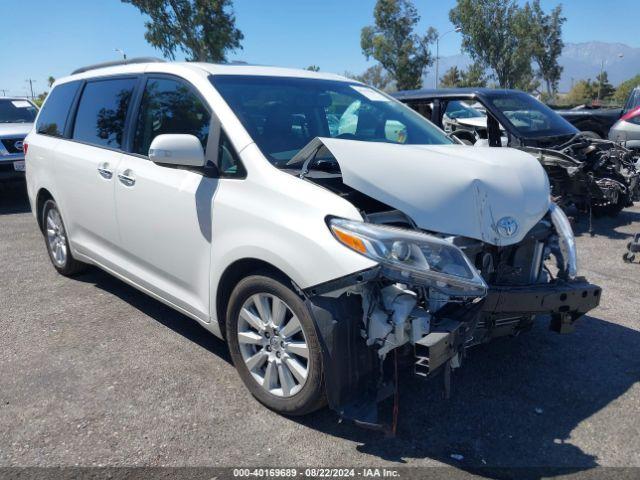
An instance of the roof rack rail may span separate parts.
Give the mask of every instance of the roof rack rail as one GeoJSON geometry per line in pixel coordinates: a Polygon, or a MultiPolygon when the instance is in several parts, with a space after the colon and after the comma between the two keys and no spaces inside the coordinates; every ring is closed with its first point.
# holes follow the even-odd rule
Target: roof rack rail
{"type": "Polygon", "coordinates": [[[105,62],[91,65],[79,68],[75,70],[70,74],[74,75],[96,69],[104,68],[114,66],[133,64],[146,63],[162,63],[166,61],[158,58],[152,57],[138,57],[124,60],[114,61],[105,62]]]}

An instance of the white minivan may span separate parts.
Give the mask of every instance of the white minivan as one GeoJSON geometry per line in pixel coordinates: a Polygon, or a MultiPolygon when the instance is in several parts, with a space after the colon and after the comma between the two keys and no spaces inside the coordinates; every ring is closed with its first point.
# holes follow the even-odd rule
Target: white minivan
{"type": "Polygon", "coordinates": [[[28,194],[53,265],[62,275],[74,275],[90,264],[101,268],[191,318],[228,343],[233,361],[244,383],[258,400],[278,412],[295,415],[311,412],[326,403],[345,417],[375,425],[377,402],[393,393],[398,370],[388,367],[400,358],[409,359],[416,374],[425,376],[459,367],[469,346],[529,329],[538,316],[550,317],[552,330],[569,331],[576,319],[598,305],[601,290],[577,275],[577,258],[572,230],[564,213],[550,201],[548,178],[536,158],[515,149],[470,148],[456,143],[422,116],[378,90],[337,75],[281,68],[130,60],[125,64],[88,66],[56,82],[25,142],[28,194]]]}

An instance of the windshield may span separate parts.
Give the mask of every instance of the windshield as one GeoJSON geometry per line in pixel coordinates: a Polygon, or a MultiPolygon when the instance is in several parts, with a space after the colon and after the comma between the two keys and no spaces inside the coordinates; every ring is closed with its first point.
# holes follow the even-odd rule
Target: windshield
{"type": "Polygon", "coordinates": [[[467,118],[476,118],[485,117],[485,115],[481,112],[461,101],[456,100],[448,102],[447,107],[445,113],[450,119],[467,118]]]}
{"type": "Polygon", "coordinates": [[[488,98],[488,102],[501,112],[502,112],[515,130],[524,137],[537,137],[571,135],[578,133],[577,129],[554,111],[528,94],[519,92],[507,92],[507,94],[493,95],[488,98]]]}
{"type": "Polygon", "coordinates": [[[329,137],[374,142],[406,144],[452,144],[446,134],[411,109],[367,86],[340,81],[283,77],[227,75],[216,75],[211,77],[212,83],[232,109],[268,160],[278,167],[284,167],[295,154],[315,137],[329,137]]]}
{"type": "Polygon", "coordinates": [[[37,109],[29,101],[17,99],[12,100],[6,99],[0,99],[0,123],[33,123],[37,114],[37,109]]]}

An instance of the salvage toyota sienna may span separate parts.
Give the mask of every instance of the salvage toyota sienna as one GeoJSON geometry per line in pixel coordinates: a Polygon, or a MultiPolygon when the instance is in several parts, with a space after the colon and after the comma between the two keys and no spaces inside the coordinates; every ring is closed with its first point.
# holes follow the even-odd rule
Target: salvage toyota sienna
{"type": "Polygon", "coordinates": [[[269,67],[130,61],[125,64],[88,66],[56,82],[25,142],[28,194],[52,264],[62,275],[74,275],[90,264],[99,267],[196,321],[218,337],[225,338],[242,381],[259,401],[282,414],[301,415],[327,404],[345,418],[377,425],[377,403],[397,390],[397,365],[409,362],[415,373],[424,377],[459,367],[472,345],[528,330],[537,318],[549,320],[552,331],[569,332],[577,318],[599,305],[601,289],[579,276],[573,231],[564,213],[551,202],[548,177],[538,161],[527,153],[511,149],[472,148],[455,143],[441,130],[400,102],[369,86],[332,74],[269,67]]]}

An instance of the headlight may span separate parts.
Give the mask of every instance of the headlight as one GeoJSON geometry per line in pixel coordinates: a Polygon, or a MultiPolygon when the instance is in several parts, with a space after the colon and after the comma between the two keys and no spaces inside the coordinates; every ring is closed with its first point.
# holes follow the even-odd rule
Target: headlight
{"type": "Polygon", "coordinates": [[[408,230],[336,218],[332,218],[328,223],[335,238],[345,246],[381,264],[385,274],[389,279],[403,283],[429,286],[449,295],[481,297],[486,295],[487,289],[486,283],[466,256],[459,248],[444,240],[433,236],[408,230]]]}
{"type": "Polygon", "coordinates": [[[550,216],[559,238],[559,246],[563,257],[565,270],[571,280],[577,276],[577,252],[573,230],[567,217],[560,207],[553,202],[550,207],[550,216]]]}

